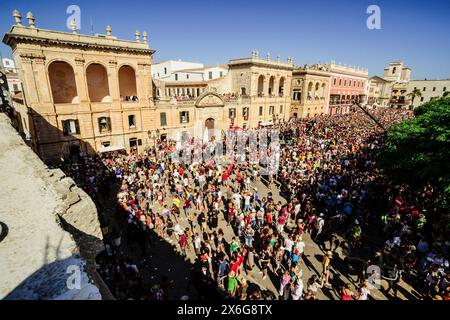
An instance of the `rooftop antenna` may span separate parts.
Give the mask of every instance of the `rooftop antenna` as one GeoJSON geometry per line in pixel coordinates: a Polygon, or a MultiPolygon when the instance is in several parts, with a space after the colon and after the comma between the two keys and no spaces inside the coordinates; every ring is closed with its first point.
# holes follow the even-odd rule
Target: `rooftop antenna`
{"type": "Polygon", "coordinates": [[[90,17],[91,32],[91,35],[94,36],[94,31],[92,17],[90,17]]]}

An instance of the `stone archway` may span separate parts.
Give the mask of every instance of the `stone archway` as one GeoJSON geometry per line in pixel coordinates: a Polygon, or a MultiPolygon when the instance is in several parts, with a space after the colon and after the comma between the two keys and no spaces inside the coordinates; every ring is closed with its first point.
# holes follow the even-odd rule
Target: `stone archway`
{"type": "Polygon", "coordinates": [[[194,136],[200,138],[205,142],[210,141],[213,136],[216,140],[221,138],[220,132],[224,129],[227,124],[224,121],[224,102],[221,96],[214,92],[205,92],[195,101],[195,115],[194,136]]]}

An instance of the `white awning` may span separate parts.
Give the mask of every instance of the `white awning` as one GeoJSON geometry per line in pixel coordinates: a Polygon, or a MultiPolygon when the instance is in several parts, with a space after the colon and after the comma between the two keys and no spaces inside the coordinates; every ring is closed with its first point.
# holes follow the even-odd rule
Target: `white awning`
{"type": "Polygon", "coordinates": [[[102,146],[99,151],[101,153],[116,151],[120,150],[124,150],[126,148],[119,146],[112,146],[104,147],[102,146]]]}

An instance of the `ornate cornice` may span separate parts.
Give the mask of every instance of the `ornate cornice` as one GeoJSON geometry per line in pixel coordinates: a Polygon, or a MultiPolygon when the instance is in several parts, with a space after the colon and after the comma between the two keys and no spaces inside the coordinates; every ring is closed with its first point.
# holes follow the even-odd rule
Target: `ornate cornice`
{"type": "Polygon", "coordinates": [[[155,50],[146,48],[139,48],[128,46],[117,45],[113,45],[98,43],[78,41],[54,38],[45,38],[22,34],[6,33],[4,37],[3,42],[11,47],[15,43],[37,43],[42,46],[66,46],[71,48],[86,49],[102,50],[107,51],[122,52],[151,55],[155,52],[155,50]]]}

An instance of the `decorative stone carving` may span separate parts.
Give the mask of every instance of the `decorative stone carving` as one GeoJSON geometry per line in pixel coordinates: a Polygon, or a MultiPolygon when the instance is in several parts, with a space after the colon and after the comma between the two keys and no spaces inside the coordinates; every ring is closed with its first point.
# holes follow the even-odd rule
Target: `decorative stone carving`
{"type": "Polygon", "coordinates": [[[45,56],[41,55],[36,55],[34,58],[34,62],[37,64],[45,64],[45,60],[46,60],[45,56]]]}
{"type": "Polygon", "coordinates": [[[35,28],[35,18],[32,12],[28,12],[26,17],[27,17],[29,24],[30,28],[35,28]]]}
{"type": "Polygon", "coordinates": [[[135,38],[136,42],[140,42],[140,34],[138,30],[136,30],[135,34],[135,38]]]}
{"type": "Polygon", "coordinates": [[[77,31],[77,24],[75,19],[73,19],[70,23],[70,27],[72,31],[72,33],[76,34],[77,33],[76,29],[77,31]]]}
{"type": "Polygon", "coordinates": [[[13,17],[15,18],[16,24],[16,25],[20,26],[22,25],[21,22],[22,17],[19,11],[18,10],[14,10],[13,13],[13,17]]]}
{"type": "Polygon", "coordinates": [[[145,30],[142,34],[143,42],[147,44],[148,42],[148,35],[146,31],[145,30]]]}
{"type": "Polygon", "coordinates": [[[75,64],[78,66],[84,66],[85,62],[85,59],[82,57],[76,57],[75,60],[75,64]]]}
{"type": "Polygon", "coordinates": [[[224,105],[224,101],[216,94],[211,92],[207,92],[199,97],[195,105],[198,107],[223,107],[224,105]]]}

